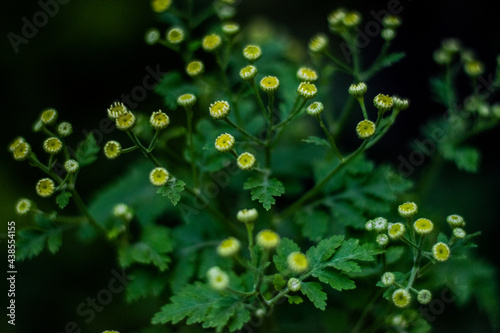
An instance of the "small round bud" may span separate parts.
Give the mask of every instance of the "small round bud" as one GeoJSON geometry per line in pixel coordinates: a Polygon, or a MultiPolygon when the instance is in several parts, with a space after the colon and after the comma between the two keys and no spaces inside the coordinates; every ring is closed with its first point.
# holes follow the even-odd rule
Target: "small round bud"
{"type": "Polygon", "coordinates": [[[13,156],[13,158],[17,161],[21,161],[26,160],[29,156],[31,152],[31,146],[26,142],[20,142],[15,145],[15,147],[12,152],[13,156]]]}
{"type": "Polygon", "coordinates": [[[358,123],[356,127],[356,132],[359,138],[362,139],[367,139],[374,135],[376,128],[375,123],[371,122],[373,121],[367,120],[365,119],[358,123]]]}
{"type": "Polygon", "coordinates": [[[356,84],[351,84],[348,90],[349,94],[357,99],[362,98],[367,91],[367,86],[364,82],[360,82],[356,84]]]}
{"type": "Polygon", "coordinates": [[[450,64],[452,60],[452,58],[451,54],[448,53],[441,49],[437,49],[433,54],[433,58],[436,63],[440,65],[443,65],[450,64]]]}
{"type": "Polygon", "coordinates": [[[265,76],[260,82],[260,86],[263,91],[267,93],[273,93],[277,90],[279,89],[280,85],[278,78],[274,76],[265,76]]]}
{"type": "Polygon", "coordinates": [[[462,228],[466,225],[465,224],[463,217],[459,215],[453,214],[454,215],[449,215],[446,219],[449,225],[452,229],[460,227],[461,228],[462,228]]]}
{"type": "Polygon", "coordinates": [[[354,11],[346,13],[342,19],[342,23],[345,24],[343,25],[349,28],[355,27],[359,25],[361,21],[361,15],[357,12],[354,11]]]}
{"type": "Polygon", "coordinates": [[[229,275],[225,272],[221,270],[218,266],[215,266],[210,268],[207,272],[208,281],[211,288],[212,288],[219,291],[226,289],[229,285],[229,275]]]}
{"type": "Polygon", "coordinates": [[[308,106],[306,110],[307,114],[311,115],[312,116],[317,116],[321,114],[324,109],[324,105],[320,102],[313,102],[308,106]]]}
{"type": "Polygon", "coordinates": [[[181,43],[185,38],[185,33],[183,29],[179,27],[173,27],[166,32],[166,40],[170,43],[176,45],[181,43]]]}
{"type": "Polygon", "coordinates": [[[160,40],[161,36],[160,31],[156,28],[150,28],[145,32],[144,39],[147,45],[153,45],[155,44],[160,40]]]}
{"type": "Polygon", "coordinates": [[[394,109],[403,110],[407,109],[409,106],[409,101],[408,99],[404,99],[397,96],[394,96],[392,97],[393,101],[393,105],[394,109]]]}
{"type": "Polygon", "coordinates": [[[127,131],[132,129],[135,126],[136,122],[136,118],[133,113],[129,112],[126,113],[118,117],[115,122],[117,128],[123,131],[127,131]]]}
{"type": "Polygon", "coordinates": [[[113,208],[113,215],[118,218],[120,218],[128,222],[132,221],[133,216],[133,212],[132,210],[127,204],[123,203],[118,203],[120,204],[116,204],[113,208]]]}
{"type": "Polygon", "coordinates": [[[440,242],[435,244],[432,248],[432,252],[434,259],[440,262],[446,261],[449,258],[450,254],[450,250],[448,246],[444,243],[440,242]]]}
{"type": "Polygon", "coordinates": [[[378,234],[376,238],[376,243],[383,247],[387,245],[389,241],[389,237],[385,234],[378,234]]]}
{"type": "Polygon", "coordinates": [[[252,65],[248,65],[240,70],[240,77],[244,80],[251,80],[255,77],[257,73],[257,69],[256,67],[252,65]]]}
{"type": "Polygon", "coordinates": [[[262,51],[260,47],[256,45],[247,45],[243,50],[243,55],[245,59],[251,62],[255,62],[256,61],[261,57],[262,53],[262,51]]]}
{"type": "Polygon", "coordinates": [[[472,61],[467,61],[464,66],[464,70],[466,74],[472,77],[476,77],[484,73],[484,65],[480,61],[474,60],[470,60],[472,61]]]}
{"type": "Polygon", "coordinates": [[[118,141],[111,140],[106,143],[103,149],[103,151],[105,155],[108,159],[114,159],[120,156],[122,149],[121,145],[118,141]]]}
{"type": "Polygon", "coordinates": [[[398,28],[401,24],[401,20],[399,16],[391,15],[387,15],[383,18],[382,23],[384,27],[393,29],[398,28]]]}
{"type": "Polygon", "coordinates": [[[152,0],[151,2],[151,6],[154,12],[159,13],[161,13],[167,10],[168,10],[172,3],[172,0],[152,0]]]}
{"type": "Polygon", "coordinates": [[[43,124],[48,125],[54,124],[56,122],[58,114],[56,110],[52,108],[48,108],[43,111],[40,118],[43,124]]]}
{"type": "Polygon", "coordinates": [[[19,136],[18,136],[9,144],[8,149],[10,152],[14,152],[17,146],[21,143],[25,143],[26,141],[23,137],[19,136]]]}
{"type": "Polygon", "coordinates": [[[387,95],[379,94],[374,98],[373,102],[375,107],[381,112],[385,112],[390,110],[393,106],[393,101],[391,97],[387,95]]]}
{"type": "Polygon", "coordinates": [[[153,112],[149,120],[152,127],[156,130],[161,130],[165,128],[169,125],[170,121],[169,116],[164,113],[160,110],[159,111],[153,112]]]}
{"type": "Polygon", "coordinates": [[[424,218],[420,218],[414,222],[413,227],[416,233],[420,235],[426,235],[433,231],[433,223],[428,219],[424,218]]]}
{"type": "Polygon", "coordinates": [[[455,38],[449,38],[442,41],[441,46],[442,50],[448,53],[453,54],[459,52],[462,47],[461,41],[455,38]]]}
{"type": "Polygon", "coordinates": [[[204,70],[204,66],[203,62],[198,60],[194,60],[189,63],[188,64],[186,67],[186,72],[190,77],[194,77],[201,74],[204,70]]]}
{"type": "Polygon", "coordinates": [[[372,225],[373,223],[373,229],[378,232],[385,232],[387,229],[388,220],[382,217],[378,217],[374,219],[373,220],[372,225]]]}
{"type": "Polygon", "coordinates": [[[253,223],[258,217],[258,213],[256,209],[254,208],[250,208],[252,209],[244,209],[237,212],[237,220],[243,223],[253,223]]]}
{"type": "Polygon", "coordinates": [[[328,44],[328,37],[324,34],[320,33],[311,38],[308,45],[309,50],[314,53],[319,53],[324,52],[328,44]]]}
{"type": "Polygon", "coordinates": [[[158,186],[159,187],[165,185],[169,179],[169,174],[168,172],[165,168],[159,167],[153,169],[150,173],[149,177],[150,181],[154,186],[158,186]]]}
{"type": "Polygon", "coordinates": [[[215,119],[218,120],[218,119],[222,119],[228,116],[231,110],[229,103],[225,101],[219,101],[212,103],[209,108],[210,115],[215,119]]]}
{"type": "Polygon", "coordinates": [[[197,99],[195,95],[191,94],[187,93],[189,94],[184,94],[178,97],[177,102],[178,105],[182,107],[187,108],[191,107],[196,103],[197,99]]]}
{"type": "Polygon", "coordinates": [[[301,286],[301,281],[296,278],[290,278],[288,281],[287,285],[289,289],[293,292],[299,291],[301,286]]]}
{"type": "Polygon", "coordinates": [[[22,215],[26,215],[32,209],[33,205],[32,201],[28,199],[24,198],[22,199],[20,199],[16,204],[16,210],[17,214],[22,215]]]}
{"type": "Polygon", "coordinates": [[[71,123],[67,122],[62,122],[58,125],[57,129],[57,133],[58,133],[60,137],[66,137],[72,134],[73,130],[71,123]]]}
{"type": "Polygon", "coordinates": [[[256,240],[257,244],[258,244],[265,249],[269,250],[274,248],[279,244],[280,240],[280,236],[275,232],[271,230],[261,230],[256,236],[256,240]]]}
{"type": "Polygon", "coordinates": [[[216,50],[221,46],[222,42],[222,41],[221,37],[217,34],[211,34],[206,36],[205,36],[202,41],[202,47],[205,51],[210,52],[212,52],[216,50]]]}
{"type": "Polygon", "coordinates": [[[392,296],[392,299],[395,305],[400,308],[403,308],[409,305],[411,301],[411,295],[409,291],[405,289],[399,289],[395,290],[392,296]]]}
{"type": "Polygon", "coordinates": [[[235,35],[240,31],[240,27],[239,24],[232,22],[227,22],[222,25],[222,31],[226,34],[230,36],[234,36],[235,35]]]}
{"type": "Polygon", "coordinates": [[[251,170],[254,166],[256,162],[256,160],[253,154],[246,152],[238,156],[237,160],[237,164],[240,169],[245,170],[251,170]]]}
{"type": "Polygon", "coordinates": [[[370,220],[366,222],[365,225],[365,229],[368,231],[372,231],[373,229],[373,222],[374,221],[370,220]]]}
{"type": "Polygon", "coordinates": [[[309,82],[313,82],[317,80],[318,78],[316,71],[310,68],[305,67],[301,67],[297,72],[297,78],[301,81],[309,82]]]}
{"type": "Polygon", "coordinates": [[[398,212],[400,216],[405,217],[409,217],[413,216],[418,212],[418,208],[416,204],[413,202],[407,202],[398,206],[398,212]]]}
{"type": "Polygon", "coordinates": [[[341,27],[339,26],[343,26],[343,21],[345,17],[347,14],[346,10],[342,8],[340,8],[330,13],[327,18],[328,22],[329,25],[332,30],[336,31],[341,27]]]}
{"type": "Polygon", "coordinates": [[[227,152],[232,150],[234,146],[235,141],[234,137],[231,134],[225,133],[218,136],[215,141],[215,148],[220,152],[227,152]]]}
{"type": "Polygon", "coordinates": [[[110,106],[107,110],[108,116],[110,119],[115,120],[119,117],[129,112],[128,111],[128,110],[124,104],[119,102],[116,102],[110,106]]]}
{"type": "Polygon", "coordinates": [[[288,255],[287,260],[288,267],[295,273],[299,274],[303,272],[308,269],[308,265],[309,265],[308,261],[306,257],[303,253],[299,252],[293,252],[288,255]]]}
{"type": "Polygon", "coordinates": [[[425,289],[423,289],[419,291],[417,295],[417,299],[420,304],[428,304],[432,299],[432,295],[430,291],[425,289]]]}
{"type": "Polygon", "coordinates": [[[392,285],[395,281],[395,277],[394,273],[390,272],[386,272],[382,275],[381,280],[382,284],[387,287],[392,285]]]}
{"type": "Polygon", "coordinates": [[[460,228],[454,228],[452,232],[455,237],[460,239],[465,237],[466,235],[466,231],[465,233],[464,229],[460,228]]]}
{"type": "Polygon", "coordinates": [[[313,83],[305,82],[301,82],[298,88],[297,89],[297,93],[305,99],[309,99],[313,98],[317,95],[318,91],[316,87],[313,83]]]}
{"type": "Polygon", "coordinates": [[[219,255],[223,257],[229,257],[235,255],[239,250],[241,246],[240,241],[237,239],[233,237],[229,237],[221,242],[218,246],[216,250],[219,255]]]}
{"type": "Polygon", "coordinates": [[[396,36],[396,32],[394,29],[388,28],[386,28],[381,31],[381,37],[386,41],[392,41],[396,36]]]}
{"type": "Polygon", "coordinates": [[[36,185],[36,191],[39,196],[46,198],[51,196],[55,191],[55,184],[53,180],[49,178],[44,178],[40,180],[39,180],[36,185]]]}
{"type": "Polygon", "coordinates": [[[47,153],[51,154],[55,154],[59,153],[62,149],[63,148],[63,144],[61,140],[56,137],[51,137],[47,139],[46,139],[43,144],[43,148],[47,153]]]}
{"type": "Polygon", "coordinates": [[[76,173],[79,169],[79,164],[76,160],[72,159],[68,159],[70,160],[65,161],[64,166],[65,170],[69,173],[76,173]]]}
{"type": "Polygon", "coordinates": [[[395,240],[399,239],[403,237],[406,230],[404,224],[400,223],[390,223],[388,227],[388,233],[389,237],[393,240],[395,240]]]}

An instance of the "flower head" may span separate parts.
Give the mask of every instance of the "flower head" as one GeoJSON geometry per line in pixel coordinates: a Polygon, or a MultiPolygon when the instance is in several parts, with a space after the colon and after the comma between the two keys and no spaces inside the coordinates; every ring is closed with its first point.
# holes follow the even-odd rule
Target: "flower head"
{"type": "Polygon", "coordinates": [[[404,224],[397,222],[399,223],[393,223],[389,224],[388,229],[388,236],[393,240],[399,239],[402,238],[406,230],[404,224]]]}
{"type": "Polygon", "coordinates": [[[72,134],[73,130],[71,123],[67,122],[62,122],[58,125],[57,129],[57,133],[58,133],[60,137],[66,137],[72,134]]]}
{"type": "Polygon", "coordinates": [[[301,96],[306,99],[310,99],[315,97],[316,96],[318,91],[316,87],[313,83],[305,82],[301,82],[297,90],[297,93],[301,96]]]}
{"type": "Polygon", "coordinates": [[[116,102],[110,106],[107,110],[108,116],[110,119],[115,120],[122,115],[128,113],[128,110],[124,104],[120,102],[116,102]]]}
{"type": "Polygon", "coordinates": [[[374,135],[376,128],[375,123],[369,120],[365,119],[358,123],[356,127],[356,132],[359,138],[363,139],[367,139],[374,135]]]}
{"type": "Polygon", "coordinates": [[[210,52],[212,52],[218,49],[222,43],[222,41],[221,37],[217,34],[211,34],[205,36],[202,41],[202,47],[205,51],[210,52]]]}
{"type": "Polygon", "coordinates": [[[189,76],[194,77],[204,72],[204,65],[202,61],[196,60],[189,62],[188,65],[186,67],[186,72],[189,76]]]}
{"type": "Polygon", "coordinates": [[[394,96],[392,97],[393,101],[393,107],[396,109],[401,110],[405,110],[409,107],[410,103],[408,99],[401,98],[397,96],[394,96]]]}
{"type": "Polygon", "coordinates": [[[135,126],[136,122],[136,118],[133,113],[129,112],[128,112],[124,114],[123,114],[117,118],[116,119],[116,127],[122,131],[126,131],[130,130],[135,126]]]}
{"type": "Polygon", "coordinates": [[[221,242],[218,246],[216,250],[219,255],[223,257],[227,257],[235,255],[239,250],[241,246],[241,244],[239,240],[233,237],[229,237],[221,242]]]}
{"type": "Polygon", "coordinates": [[[442,242],[437,242],[432,248],[432,252],[434,259],[441,262],[445,261],[449,258],[450,254],[450,250],[448,246],[444,243],[442,242]]]}
{"type": "Polygon", "coordinates": [[[342,29],[343,27],[343,21],[345,17],[347,14],[346,10],[342,8],[339,8],[330,13],[327,18],[328,19],[328,23],[330,27],[333,31],[338,31],[342,29]]]}
{"type": "Polygon", "coordinates": [[[393,106],[393,101],[391,97],[387,95],[379,94],[374,98],[373,102],[375,107],[381,112],[385,112],[390,110],[393,106]]]}
{"type": "Polygon", "coordinates": [[[370,220],[366,222],[365,225],[365,230],[370,231],[374,230],[373,229],[373,220],[370,220]]]}
{"type": "Polygon", "coordinates": [[[342,19],[342,23],[347,27],[349,28],[354,27],[360,24],[361,20],[361,15],[357,12],[353,11],[345,14],[342,19]]]}
{"type": "Polygon", "coordinates": [[[215,119],[222,119],[228,116],[231,110],[229,103],[225,101],[219,101],[212,103],[209,108],[210,115],[215,119]]]}
{"type": "Polygon", "coordinates": [[[132,220],[133,216],[133,212],[132,210],[127,204],[123,203],[117,203],[113,208],[113,214],[114,216],[122,219],[128,222],[132,220]]]}
{"type": "Polygon", "coordinates": [[[145,36],[144,37],[145,41],[148,45],[152,45],[156,43],[160,40],[161,35],[159,30],[156,28],[150,28],[145,32],[145,36]]]}
{"type": "Polygon", "coordinates": [[[10,152],[14,152],[17,146],[21,143],[27,142],[26,141],[23,137],[19,136],[18,136],[9,144],[8,149],[10,152]]]}
{"type": "Polygon", "coordinates": [[[453,234],[453,236],[457,237],[455,238],[460,238],[460,239],[465,237],[466,235],[466,231],[465,233],[464,229],[460,228],[454,228],[452,232],[453,234]]]}
{"type": "Polygon", "coordinates": [[[179,44],[183,41],[185,37],[185,33],[183,29],[179,27],[173,27],[166,32],[166,38],[169,43],[174,44],[179,44]]]}
{"type": "Polygon", "coordinates": [[[376,240],[377,244],[378,244],[383,247],[387,245],[389,241],[389,237],[385,234],[378,234],[376,240]]]}
{"type": "Polygon", "coordinates": [[[168,10],[172,3],[172,0],[152,0],[151,3],[152,9],[157,13],[161,13],[167,10],[168,10]]]}
{"type": "Polygon", "coordinates": [[[263,91],[268,93],[272,93],[279,89],[280,83],[278,78],[274,76],[265,76],[260,82],[260,86],[263,91]]]}
{"type": "Polygon", "coordinates": [[[57,118],[58,114],[56,110],[52,108],[48,108],[43,111],[40,118],[43,123],[43,124],[48,125],[55,123],[55,122],[57,118]]]}
{"type": "Polygon", "coordinates": [[[312,69],[307,67],[301,67],[297,72],[297,78],[302,81],[313,82],[317,80],[318,78],[318,76],[315,70],[312,69]]]}
{"type": "Polygon", "coordinates": [[[393,40],[396,36],[396,32],[394,29],[390,28],[383,28],[381,32],[381,36],[385,41],[389,41],[393,40]]]}
{"type": "Polygon", "coordinates": [[[211,288],[215,289],[220,291],[226,289],[229,285],[229,275],[218,267],[219,266],[215,266],[210,268],[207,272],[208,281],[211,288]]]}
{"type": "Polygon", "coordinates": [[[275,232],[271,230],[266,229],[261,231],[256,235],[256,240],[259,245],[265,249],[272,249],[276,247],[279,244],[280,240],[280,236],[275,232]]]}
{"type": "Polygon", "coordinates": [[[391,15],[387,15],[383,18],[382,22],[384,26],[384,27],[393,29],[399,27],[401,24],[401,19],[399,16],[391,15]]]}
{"type": "Polygon", "coordinates": [[[320,33],[311,38],[308,44],[308,47],[311,52],[315,53],[319,53],[323,52],[326,48],[328,44],[328,37],[324,34],[320,33]]]}
{"type": "Polygon", "coordinates": [[[177,101],[178,105],[183,107],[186,108],[191,107],[196,103],[197,99],[195,95],[191,94],[187,93],[189,94],[184,94],[178,97],[177,101]]]}
{"type": "Polygon", "coordinates": [[[386,219],[382,217],[378,217],[372,220],[373,229],[378,232],[383,232],[387,230],[387,226],[388,222],[387,219],[386,219]]]}
{"type": "Polygon", "coordinates": [[[164,113],[160,110],[159,111],[153,112],[149,120],[152,127],[157,130],[161,130],[165,128],[169,125],[170,121],[169,116],[164,113]]]}
{"type": "Polygon", "coordinates": [[[238,156],[237,160],[237,164],[240,169],[245,170],[251,170],[254,166],[256,162],[256,160],[253,154],[246,152],[238,156]]]}
{"type": "Polygon", "coordinates": [[[301,286],[301,281],[296,278],[290,278],[287,283],[288,288],[293,292],[299,291],[301,286]]]}
{"type": "Polygon", "coordinates": [[[63,146],[61,140],[56,137],[51,137],[47,139],[43,142],[43,147],[46,152],[50,154],[56,154],[60,152],[62,150],[63,146]]]}
{"type": "Polygon", "coordinates": [[[426,289],[423,289],[419,291],[417,295],[417,299],[420,304],[428,304],[432,299],[432,295],[430,291],[426,289]]]}
{"type": "Polygon", "coordinates": [[[46,198],[46,197],[50,197],[55,191],[55,184],[53,180],[49,178],[43,178],[38,181],[36,185],[36,191],[39,196],[46,198]]]}
{"type": "Polygon", "coordinates": [[[31,147],[28,143],[23,141],[16,144],[14,149],[13,150],[13,158],[18,161],[22,161],[26,159],[27,159],[31,152],[31,147]]]}
{"type": "Polygon", "coordinates": [[[287,260],[288,267],[295,273],[299,274],[303,272],[308,269],[309,264],[307,259],[305,255],[303,253],[299,252],[293,252],[288,255],[287,260]]]}
{"type": "Polygon", "coordinates": [[[64,166],[65,170],[69,173],[75,173],[77,172],[79,168],[79,164],[76,160],[72,159],[68,159],[70,160],[65,161],[64,166]]]}
{"type": "Polygon", "coordinates": [[[416,233],[422,235],[426,235],[433,231],[433,223],[428,219],[424,218],[420,218],[414,222],[413,226],[416,233]]]}
{"type": "Polygon", "coordinates": [[[247,45],[243,50],[243,54],[244,58],[251,62],[255,62],[256,61],[261,57],[262,53],[262,51],[260,47],[256,45],[247,45]]]}
{"type": "Polygon", "coordinates": [[[321,114],[321,113],[324,109],[324,105],[320,102],[313,102],[308,106],[306,110],[307,114],[311,115],[312,116],[317,116],[321,114]]]}
{"type": "Polygon", "coordinates": [[[407,202],[398,206],[398,212],[400,216],[405,217],[409,217],[413,216],[417,213],[418,209],[417,205],[413,202],[407,202]]]}
{"type": "Polygon", "coordinates": [[[149,178],[151,183],[156,186],[162,186],[166,184],[169,179],[169,175],[168,171],[164,168],[160,167],[155,167],[150,173],[149,178]]]}
{"type": "Polygon", "coordinates": [[[464,70],[466,74],[472,77],[476,77],[484,73],[484,65],[480,61],[474,60],[470,60],[472,61],[467,61],[464,66],[464,70]]]}
{"type": "Polygon", "coordinates": [[[354,97],[357,98],[362,98],[367,91],[367,86],[364,82],[360,82],[356,84],[351,84],[348,90],[349,94],[354,97]]]}
{"type": "Polygon", "coordinates": [[[232,22],[227,22],[222,25],[222,31],[226,34],[230,36],[232,36],[236,34],[240,31],[240,27],[239,24],[232,22]]]}
{"type": "Polygon", "coordinates": [[[409,291],[401,288],[394,291],[392,295],[392,299],[394,303],[397,307],[403,308],[409,305],[411,301],[411,295],[409,291]]]}
{"type": "Polygon", "coordinates": [[[460,227],[461,228],[465,226],[465,223],[463,217],[459,215],[453,214],[451,215],[449,215],[446,220],[452,229],[460,227]]]}
{"type": "Polygon", "coordinates": [[[258,211],[254,208],[250,208],[252,209],[243,209],[238,211],[237,214],[237,220],[243,223],[253,223],[258,217],[258,211]]]}
{"type": "Polygon", "coordinates": [[[395,281],[395,277],[394,273],[390,272],[386,272],[382,275],[381,280],[382,284],[385,286],[391,286],[395,281]]]}
{"type": "Polygon", "coordinates": [[[231,150],[234,146],[235,141],[234,137],[231,134],[225,133],[218,136],[215,141],[215,148],[220,152],[226,152],[231,150]]]}
{"type": "Polygon", "coordinates": [[[24,198],[21,198],[16,204],[16,212],[20,215],[24,215],[28,213],[31,209],[33,205],[32,201],[28,199],[24,198]]]}
{"type": "Polygon", "coordinates": [[[257,69],[256,67],[252,65],[248,65],[240,70],[240,77],[244,80],[251,80],[255,77],[257,73],[257,69]]]}
{"type": "Polygon", "coordinates": [[[118,157],[121,153],[122,148],[120,143],[117,141],[111,140],[106,143],[103,149],[103,151],[105,155],[108,159],[114,159],[118,157]]]}

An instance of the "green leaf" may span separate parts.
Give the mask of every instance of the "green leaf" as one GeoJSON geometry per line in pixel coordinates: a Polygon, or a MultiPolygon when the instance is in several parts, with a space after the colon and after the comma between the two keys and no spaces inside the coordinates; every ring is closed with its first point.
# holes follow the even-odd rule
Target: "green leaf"
{"type": "Polygon", "coordinates": [[[287,283],[283,277],[279,274],[275,274],[274,277],[273,282],[274,288],[278,291],[279,291],[286,287],[287,283]]]}
{"type": "Polygon", "coordinates": [[[320,146],[324,146],[328,148],[330,148],[330,146],[327,140],[314,136],[310,136],[306,139],[301,140],[306,143],[309,143],[314,144],[320,146]]]}
{"type": "Polygon", "coordinates": [[[261,203],[266,210],[269,210],[276,202],[274,198],[276,196],[280,196],[285,192],[285,188],[281,182],[275,178],[268,179],[266,176],[262,179],[257,177],[250,177],[244,184],[244,190],[251,190],[251,196],[252,200],[257,200],[261,203]]]}
{"type": "Polygon", "coordinates": [[[19,238],[16,245],[16,259],[20,261],[34,257],[38,256],[44,248],[47,236],[44,232],[36,230],[29,229],[19,230],[18,234],[19,238]]]}
{"type": "Polygon", "coordinates": [[[325,212],[315,208],[309,209],[305,209],[298,212],[295,216],[295,223],[302,225],[302,235],[308,238],[313,241],[317,241],[322,238],[323,238],[327,230],[328,224],[331,217],[325,212]]]}
{"type": "Polygon", "coordinates": [[[86,137],[85,141],[82,141],[78,147],[76,153],[76,158],[81,167],[93,163],[97,158],[97,154],[100,149],[93,134],[91,133],[86,137]]]}
{"type": "Polygon", "coordinates": [[[276,250],[276,254],[273,256],[273,260],[278,271],[282,272],[288,268],[287,259],[288,255],[293,252],[300,251],[300,247],[294,242],[290,239],[286,238],[282,238],[276,250]]]}
{"type": "Polygon", "coordinates": [[[455,149],[452,156],[445,156],[446,158],[453,159],[458,169],[463,170],[470,173],[476,173],[479,168],[480,156],[480,152],[476,148],[472,147],[461,147],[455,149]]]}
{"type": "Polygon", "coordinates": [[[308,297],[311,302],[315,305],[315,307],[321,310],[325,310],[326,304],[327,294],[322,291],[322,287],[320,283],[314,282],[301,282],[300,290],[304,295],[308,297]]]}
{"type": "Polygon", "coordinates": [[[174,180],[169,180],[164,186],[160,187],[157,191],[157,193],[162,195],[162,196],[166,197],[171,201],[174,206],[176,206],[179,201],[180,201],[181,197],[180,193],[184,190],[185,186],[186,185],[184,181],[177,179],[172,179],[174,180]]]}
{"type": "Polygon", "coordinates": [[[53,229],[50,233],[50,234],[47,238],[47,247],[52,254],[55,254],[60,248],[62,244],[62,230],[58,229],[53,229]]]}
{"type": "Polygon", "coordinates": [[[325,261],[329,259],[333,255],[335,251],[342,243],[344,239],[344,235],[337,235],[326,239],[321,240],[317,245],[310,248],[306,253],[307,259],[308,259],[310,268],[313,269],[320,264],[325,261]]]}
{"type": "Polygon", "coordinates": [[[288,300],[289,304],[299,304],[303,302],[303,301],[302,297],[295,295],[293,296],[288,296],[288,300]]]}
{"type": "Polygon", "coordinates": [[[328,263],[328,264],[334,267],[348,260],[373,261],[375,255],[381,253],[381,250],[376,248],[372,243],[366,243],[362,245],[359,245],[359,240],[355,239],[350,239],[344,241],[341,246],[328,263]]]}
{"type": "Polygon", "coordinates": [[[138,299],[150,296],[159,296],[166,286],[169,280],[155,272],[144,269],[134,269],[130,275],[135,277],[127,286],[126,291],[126,298],[127,302],[137,301],[138,299]]]}
{"type": "Polygon", "coordinates": [[[354,281],[350,279],[347,275],[335,271],[327,267],[323,269],[313,271],[312,275],[317,278],[322,282],[328,284],[333,288],[339,291],[353,289],[356,287],[354,281]]]}
{"type": "Polygon", "coordinates": [[[64,191],[63,190],[56,198],[56,202],[60,208],[60,209],[64,209],[69,203],[69,200],[72,195],[70,192],[64,191]]]}

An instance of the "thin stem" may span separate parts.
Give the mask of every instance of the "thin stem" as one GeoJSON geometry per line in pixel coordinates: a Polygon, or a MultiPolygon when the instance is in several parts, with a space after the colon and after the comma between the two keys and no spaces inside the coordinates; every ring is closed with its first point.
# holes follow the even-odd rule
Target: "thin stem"
{"type": "Polygon", "coordinates": [[[288,117],[280,123],[276,125],[273,126],[272,129],[275,130],[280,128],[284,126],[294,118],[301,110],[307,101],[307,99],[303,98],[302,101],[298,107],[290,113],[288,117]]]}
{"type": "Polygon", "coordinates": [[[341,162],[343,159],[343,157],[339,151],[335,143],[335,141],[333,137],[329,132],[324,123],[321,117],[321,115],[315,116],[319,123],[321,128],[325,134],[327,138],[331,148],[334,153],[339,159],[341,162]]]}
{"type": "Polygon", "coordinates": [[[333,62],[338,66],[338,68],[347,73],[351,74],[353,73],[353,69],[343,63],[338,59],[332,55],[332,54],[327,51],[325,51],[325,55],[333,62]]]}
{"type": "Polygon", "coordinates": [[[193,112],[191,108],[186,108],[187,118],[187,140],[188,148],[190,152],[192,175],[195,186],[195,188],[199,188],[199,182],[198,178],[196,165],[195,160],[195,153],[193,139],[193,128],[192,124],[193,116],[193,112]]]}
{"type": "Polygon", "coordinates": [[[233,122],[228,118],[227,117],[223,119],[230,125],[242,134],[248,138],[261,145],[266,145],[266,143],[249,133],[238,125],[233,122]]]}

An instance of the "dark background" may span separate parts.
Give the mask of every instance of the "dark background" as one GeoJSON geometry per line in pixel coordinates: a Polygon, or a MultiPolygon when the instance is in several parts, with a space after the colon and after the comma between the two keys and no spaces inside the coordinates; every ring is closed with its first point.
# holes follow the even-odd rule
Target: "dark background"
{"type": "MultiPolygon", "coordinates": [[[[165,73],[179,62],[176,56],[167,49],[157,46],[147,46],[143,41],[144,31],[153,26],[164,29],[150,9],[148,0],[70,1],[59,7],[59,12],[15,53],[7,37],[10,32],[20,35],[24,16],[30,20],[41,7],[36,1],[14,1],[4,4],[0,16],[2,24],[1,55],[1,122],[0,141],[4,148],[17,134],[31,138],[30,128],[35,118],[46,106],[58,109],[61,118],[73,121],[76,135],[97,128],[110,103],[142,83],[147,67],[159,66],[165,73]]],[[[407,52],[407,57],[402,62],[372,81],[371,86],[386,87],[388,91],[411,99],[411,108],[401,116],[390,135],[369,153],[371,158],[398,166],[398,155],[409,156],[409,142],[419,135],[419,128],[430,117],[439,115],[444,111],[429,98],[429,76],[438,71],[431,56],[443,38],[458,37],[466,46],[475,50],[478,58],[486,64],[486,73],[494,73],[496,57],[500,52],[498,16],[495,2],[481,1],[401,1],[403,23],[393,49],[407,52]]],[[[18,332],[40,331],[49,332],[63,331],[65,322],[78,319],[73,306],[66,308],[66,304],[78,304],[109,281],[112,269],[117,267],[112,251],[104,245],[81,247],[66,246],[56,257],[44,253],[39,259],[19,264],[18,284],[18,332]]],[[[480,173],[470,175],[448,166],[433,188],[424,211],[438,212],[444,216],[458,208],[470,223],[471,231],[484,230],[477,252],[487,260],[496,261],[500,188],[498,144],[498,130],[493,130],[474,140],[484,154],[480,173]]],[[[326,16],[331,10],[342,6],[360,11],[366,21],[372,19],[369,11],[387,9],[388,1],[262,1],[241,1],[237,18],[243,24],[256,16],[262,16],[283,27],[304,43],[314,34],[320,31],[327,32],[326,16]]],[[[0,166],[1,193],[0,208],[3,221],[15,220],[19,226],[27,222],[13,213],[14,204],[39,179],[39,174],[25,164],[14,162],[5,148],[0,150],[2,162],[0,166]]],[[[149,320],[145,314],[155,311],[160,304],[140,303],[133,306],[139,310],[137,318],[123,317],[116,300],[92,324],[118,323],[122,333],[137,328],[149,320]]],[[[106,181],[107,174],[94,169],[92,179],[81,185],[82,193],[88,193],[106,181]]],[[[457,323],[456,332],[471,332],[470,323],[487,332],[482,317],[468,318],[457,323]]],[[[162,100],[150,91],[146,99],[140,103],[138,109],[151,110],[162,107],[162,100]]],[[[436,322],[438,329],[450,324],[443,319],[436,322]]],[[[469,311],[473,311],[475,304],[471,304],[469,311]]]]}

